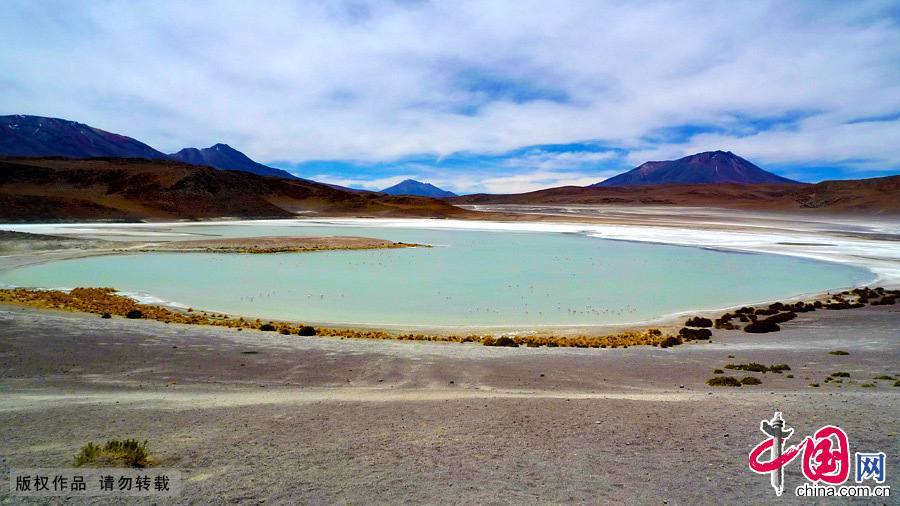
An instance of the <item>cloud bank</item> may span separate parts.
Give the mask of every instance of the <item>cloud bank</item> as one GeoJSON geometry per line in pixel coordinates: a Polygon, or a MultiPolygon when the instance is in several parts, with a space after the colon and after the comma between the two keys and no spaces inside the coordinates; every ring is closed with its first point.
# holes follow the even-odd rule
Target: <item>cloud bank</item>
{"type": "Polygon", "coordinates": [[[164,151],[227,142],[254,158],[313,175],[370,185],[409,175],[445,183],[453,190],[517,191],[544,184],[592,182],[650,159],[666,159],[709,149],[729,149],[771,170],[813,180],[825,177],[898,173],[900,163],[900,9],[891,1],[825,2],[687,2],[517,1],[155,2],[42,2],[11,0],[0,3],[0,112],[65,117],[138,138],[164,151]],[[471,163],[443,165],[439,161],[455,157],[471,163]],[[547,151],[544,146],[566,146],[572,151],[547,151]]]}

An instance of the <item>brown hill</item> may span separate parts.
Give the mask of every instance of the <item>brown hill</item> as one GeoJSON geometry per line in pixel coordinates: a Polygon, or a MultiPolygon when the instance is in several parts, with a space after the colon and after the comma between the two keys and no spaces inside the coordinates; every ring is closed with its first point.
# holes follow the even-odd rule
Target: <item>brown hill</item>
{"type": "Polygon", "coordinates": [[[289,180],[235,171],[225,171],[168,160],[102,158],[80,159],[48,158],[0,158],[0,221],[161,220],[231,217],[240,218],[279,218],[322,215],[339,216],[463,217],[471,213],[439,200],[421,197],[402,197],[371,193],[354,193],[306,180],[289,180]]]}
{"type": "Polygon", "coordinates": [[[529,205],[552,204],[573,204],[594,205],[607,204],[630,205],[664,205],[733,208],[760,211],[790,212],[795,211],[840,214],[900,215],[900,175],[878,178],[855,180],[827,181],[815,184],[713,184],[616,187],[585,187],[567,186],[519,194],[499,195],[477,194],[445,199],[449,202],[457,204],[520,204],[529,205]]]}

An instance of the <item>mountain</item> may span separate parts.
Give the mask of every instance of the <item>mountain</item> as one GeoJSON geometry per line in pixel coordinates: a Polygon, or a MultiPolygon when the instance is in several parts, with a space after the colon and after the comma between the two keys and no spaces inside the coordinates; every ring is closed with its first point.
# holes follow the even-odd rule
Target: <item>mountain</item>
{"type": "Polygon", "coordinates": [[[393,186],[381,190],[381,192],[390,195],[409,195],[431,197],[435,198],[454,197],[458,195],[437,187],[429,183],[424,183],[411,179],[407,179],[393,186]]]}
{"type": "Polygon", "coordinates": [[[153,160],[142,158],[103,158],[81,159],[52,157],[48,158],[0,158],[0,222],[108,220],[122,221],[221,218],[289,218],[298,216],[407,217],[465,217],[473,213],[439,200],[425,197],[393,196],[370,192],[348,192],[308,180],[273,178],[240,171],[221,170],[167,159],[153,160]]]}
{"type": "Polygon", "coordinates": [[[601,187],[632,186],[670,184],[702,184],[721,183],[744,184],[761,184],[768,183],[797,184],[797,182],[766,171],[739,156],[727,151],[712,151],[692,155],[672,161],[649,161],[627,172],[618,175],[590,186],[601,187]]]}
{"type": "Polygon", "coordinates": [[[285,171],[260,164],[226,144],[217,144],[206,149],[186,148],[176,153],[168,155],[130,137],[108,132],[77,122],[56,118],[22,115],[0,116],[0,156],[23,157],[45,157],[56,156],[82,159],[98,157],[162,159],[169,158],[195,165],[205,165],[224,170],[238,170],[266,176],[294,179],[293,175],[285,171]]]}
{"type": "Polygon", "coordinates": [[[204,149],[186,148],[169,155],[172,159],[195,165],[205,165],[224,170],[243,171],[259,175],[277,177],[289,179],[296,179],[293,175],[283,170],[266,166],[254,161],[241,152],[225,144],[220,143],[204,149]]]}
{"type": "MultiPolygon", "coordinates": [[[[765,212],[795,212],[843,215],[847,214],[858,215],[900,216],[900,175],[869,179],[826,181],[814,184],[722,184],[603,186],[594,185],[587,187],[570,186],[546,189],[527,193],[503,195],[477,194],[447,199],[452,204],[484,206],[491,205],[550,206],[590,205],[635,206],[710,207],[765,212]]],[[[478,210],[499,211],[503,209],[482,207],[478,210]]],[[[680,209],[672,213],[682,213],[680,209]]]]}
{"type": "Polygon", "coordinates": [[[166,155],[141,142],[129,137],[104,131],[87,125],[63,119],[24,115],[0,116],[0,155],[28,157],[35,156],[58,156],[74,158],[106,157],[116,157],[164,159],[166,155]]]}

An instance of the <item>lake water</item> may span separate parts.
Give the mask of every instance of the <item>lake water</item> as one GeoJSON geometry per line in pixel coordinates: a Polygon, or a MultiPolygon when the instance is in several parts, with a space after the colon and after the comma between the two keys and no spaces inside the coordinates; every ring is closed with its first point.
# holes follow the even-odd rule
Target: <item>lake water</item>
{"type": "Polygon", "coordinates": [[[390,324],[421,326],[487,326],[600,325],[643,321],[685,310],[718,308],[840,288],[870,281],[873,274],[861,268],[777,255],[726,252],[689,247],[609,240],[572,233],[454,230],[352,226],[299,226],[295,223],[280,225],[187,225],[176,229],[203,237],[215,236],[318,235],[353,235],[435,245],[429,248],[258,255],[175,253],[155,253],[87,258],[43,264],[0,273],[0,284],[35,287],[113,286],[124,292],[146,294],[186,306],[256,317],[311,322],[390,324]]]}

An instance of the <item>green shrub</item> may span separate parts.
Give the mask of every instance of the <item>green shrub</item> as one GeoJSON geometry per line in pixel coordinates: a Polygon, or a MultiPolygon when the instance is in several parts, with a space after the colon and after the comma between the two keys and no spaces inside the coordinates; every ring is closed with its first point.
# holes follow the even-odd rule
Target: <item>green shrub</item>
{"type": "Polygon", "coordinates": [[[787,377],[785,378],[792,379],[795,377],[793,374],[789,374],[785,376],[787,377]]]}
{"type": "Polygon", "coordinates": [[[742,382],[731,376],[720,376],[709,379],[706,383],[710,386],[717,386],[740,387],[742,382]]]}
{"type": "Polygon", "coordinates": [[[105,319],[109,319],[111,318],[111,314],[108,312],[104,312],[101,316],[101,318],[105,319]]]}
{"type": "Polygon", "coordinates": [[[259,327],[260,332],[261,331],[275,331],[276,329],[274,325],[270,324],[264,324],[259,327]]]}
{"type": "Polygon", "coordinates": [[[714,374],[724,374],[724,371],[721,369],[714,369],[714,374]]]}
{"type": "Polygon", "coordinates": [[[765,373],[769,372],[780,373],[783,371],[787,371],[791,370],[789,365],[785,364],[780,364],[768,366],[758,363],[752,362],[747,364],[727,364],[724,366],[726,369],[765,373]]]}
{"type": "Polygon", "coordinates": [[[876,386],[875,384],[871,383],[867,383],[859,385],[863,388],[872,388],[876,386]]]}
{"type": "Polygon", "coordinates": [[[843,356],[849,355],[850,353],[846,351],[840,350],[834,350],[828,352],[830,355],[843,356]]]}
{"type": "Polygon", "coordinates": [[[758,385],[762,383],[760,379],[751,376],[747,376],[741,379],[741,384],[746,385],[758,385]]]}
{"type": "Polygon", "coordinates": [[[314,336],[318,333],[317,332],[315,328],[310,326],[302,326],[298,331],[298,335],[303,336],[314,336]]]}
{"type": "Polygon", "coordinates": [[[143,315],[141,311],[137,309],[132,309],[126,313],[126,318],[131,319],[140,319],[144,316],[143,315]]]}
{"type": "Polygon", "coordinates": [[[891,376],[885,375],[881,375],[873,378],[875,380],[891,380],[895,379],[891,376]]]}
{"type": "Polygon", "coordinates": [[[78,467],[90,465],[113,467],[127,467],[144,468],[153,464],[147,449],[147,441],[141,443],[134,439],[125,440],[110,440],[102,447],[90,442],[81,449],[80,453],[76,455],[74,465],[78,467]]]}
{"type": "Polygon", "coordinates": [[[841,372],[833,372],[830,376],[834,377],[847,378],[851,376],[848,372],[844,372],[840,371],[841,372]]]}
{"type": "Polygon", "coordinates": [[[900,387],[900,380],[896,380],[894,384],[892,385],[895,387],[900,387]]]}
{"type": "Polygon", "coordinates": [[[820,385],[817,383],[810,383],[809,386],[814,388],[818,388],[820,385]]]}

